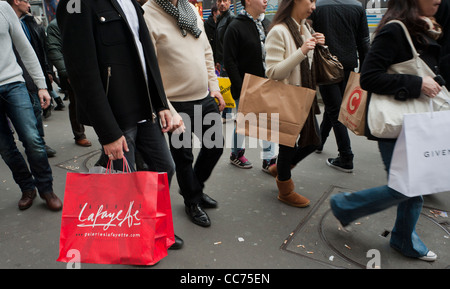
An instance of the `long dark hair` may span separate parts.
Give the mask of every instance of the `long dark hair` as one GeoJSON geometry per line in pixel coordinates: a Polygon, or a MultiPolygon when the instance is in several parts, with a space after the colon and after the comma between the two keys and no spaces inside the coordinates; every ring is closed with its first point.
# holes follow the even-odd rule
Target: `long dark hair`
{"type": "Polygon", "coordinates": [[[278,9],[271,23],[270,29],[269,30],[274,26],[281,23],[284,23],[287,18],[291,17],[291,13],[294,5],[294,0],[282,0],[278,7],[278,9]]]}
{"type": "Polygon", "coordinates": [[[428,30],[428,26],[426,22],[421,18],[420,12],[417,0],[389,0],[387,6],[388,8],[385,14],[381,20],[375,32],[378,33],[385,24],[390,21],[395,19],[401,21],[405,24],[408,29],[409,33],[413,36],[417,37],[422,34],[423,34],[428,30]]]}

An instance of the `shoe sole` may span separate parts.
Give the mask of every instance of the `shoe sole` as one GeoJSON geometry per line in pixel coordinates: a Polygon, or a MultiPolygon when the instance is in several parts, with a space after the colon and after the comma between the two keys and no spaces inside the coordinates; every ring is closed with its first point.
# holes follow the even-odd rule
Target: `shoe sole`
{"type": "Polygon", "coordinates": [[[340,171],[348,173],[352,173],[353,171],[353,169],[347,169],[337,166],[336,166],[332,164],[327,160],[326,162],[328,166],[340,171]]]}

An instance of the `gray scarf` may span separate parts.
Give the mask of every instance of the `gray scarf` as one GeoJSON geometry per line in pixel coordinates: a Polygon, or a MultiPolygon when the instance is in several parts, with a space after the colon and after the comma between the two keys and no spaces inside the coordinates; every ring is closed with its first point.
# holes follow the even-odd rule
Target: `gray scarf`
{"type": "Polygon", "coordinates": [[[197,38],[199,37],[202,31],[198,28],[197,23],[197,17],[195,12],[192,8],[187,0],[178,0],[177,8],[168,0],[155,0],[156,3],[167,13],[175,18],[183,36],[185,37],[187,35],[187,31],[193,34],[197,38]]]}

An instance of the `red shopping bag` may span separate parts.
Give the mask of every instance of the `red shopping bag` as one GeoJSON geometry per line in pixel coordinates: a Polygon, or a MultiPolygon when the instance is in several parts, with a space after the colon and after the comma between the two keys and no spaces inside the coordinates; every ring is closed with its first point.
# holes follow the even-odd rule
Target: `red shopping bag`
{"type": "Polygon", "coordinates": [[[141,171],[131,173],[109,174],[67,173],[66,185],[60,235],[60,254],[57,261],[64,262],[73,262],[73,252],[78,252],[81,263],[116,264],[152,265],[167,256],[167,249],[175,242],[167,173],[141,171]]]}

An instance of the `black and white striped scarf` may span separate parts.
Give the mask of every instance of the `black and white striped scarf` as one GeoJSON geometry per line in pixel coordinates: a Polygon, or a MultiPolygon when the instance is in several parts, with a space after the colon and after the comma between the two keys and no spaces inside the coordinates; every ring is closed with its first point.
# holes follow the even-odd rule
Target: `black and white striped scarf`
{"type": "Polygon", "coordinates": [[[187,35],[187,31],[193,34],[197,38],[199,37],[202,31],[198,28],[197,23],[197,17],[195,12],[192,8],[188,0],[178,0],[177,7],[172,4],[169,0],[155,0],[156,3],[167,13],[175,18],[183,36],[185,37],[187,35]]]}

